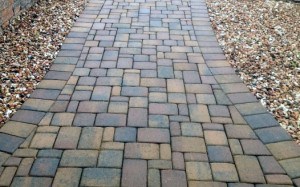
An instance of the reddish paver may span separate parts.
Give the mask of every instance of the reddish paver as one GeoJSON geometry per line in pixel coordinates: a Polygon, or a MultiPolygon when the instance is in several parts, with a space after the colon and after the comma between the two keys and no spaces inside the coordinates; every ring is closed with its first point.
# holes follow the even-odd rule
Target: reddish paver
{"type": "Polygon", "coordinates": [[[190,0],[140,1],[90,0],[72,28],[48,73],[18,112],[0,130],[0,186],[164,186],[180,187],[189,186],[229,186],[292,185],[296,186],[300,184],[300,149],[267,111],[256,100],[239,78],[226,60],[211,28],[205,0],[190,0]]]}

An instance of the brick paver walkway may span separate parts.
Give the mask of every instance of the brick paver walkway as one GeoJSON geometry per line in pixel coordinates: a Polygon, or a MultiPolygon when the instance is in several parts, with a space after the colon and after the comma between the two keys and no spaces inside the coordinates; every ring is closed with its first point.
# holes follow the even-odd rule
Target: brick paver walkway
{"type": "Polygon", "coordinates": [[[0,186],[125,186],[129,187],[156,186],[171,187],[198,186],[255,186],[252,184],[281,184],[291,186],[300,184],[300,149],[267,111],[260,105],[227,62],[217,42],[209,22],[206,6],[204,0],[91,0],[75,24],[63,45],[52,67],[31,97],[4,127],[0,131],[0,159],[1,169],[0,186]]]}

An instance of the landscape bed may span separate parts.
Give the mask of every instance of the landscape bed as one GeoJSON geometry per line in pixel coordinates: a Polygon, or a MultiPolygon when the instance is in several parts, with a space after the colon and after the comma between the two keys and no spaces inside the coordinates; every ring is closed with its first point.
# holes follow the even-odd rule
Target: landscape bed
{"type": "Polygon", "coordinates": [[[1,82],[0,89],[0,127],[9,119],[29,96],[44,76],[49,69],[56,56],[65,37],[71,28],[76,18],[84,8],[84,0],[41,0],[31,8],[23,12],[17,17],[11,21],[11,24],[3,30],[3,33],[0,37],[0,78],[1,82]]]}
{"type": "Polygon", "coordinates": [[[256,0],[252,1],[236,0],[206,0],[211,21],[218,40],[227,58],[241,78],[251,91],[257,98],[275,117],[282,127],[286,129],[299,144],[300,142],[300,117],[299,113],[300,93],[300,31],[299,27],[300,23],[300,3],[269,0],[256,0]]]}

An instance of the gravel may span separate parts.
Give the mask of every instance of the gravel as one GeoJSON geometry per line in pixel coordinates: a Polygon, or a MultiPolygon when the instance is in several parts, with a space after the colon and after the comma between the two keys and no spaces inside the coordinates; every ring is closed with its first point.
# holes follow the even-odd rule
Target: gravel
{"type": "Polygon", "coordinates": [[[2,35],[0,35],[0,78],[1,82],[0,89],[0,126],[4,124],[16,111],[29,96],[48,70],[51,64],[55,58],[65,37],[79,13],[84,9],[84,0],[41,0],[41,1],[26,11],[22,13],[12,21],[10,25],[4,30],[2,35]]]}
{"type": "Polygon", "coordinates": [[[300,93],[300,14],[300,4],[298,3],[268,0],[241,1],[231,0],[206,0],[208,7],[211,21],[219,42],[222,47],[227,58],[248,87],[260,101],[275,117],[282,127],[286,129],[300,145],[300,117],[299,113],[300,93]]]}

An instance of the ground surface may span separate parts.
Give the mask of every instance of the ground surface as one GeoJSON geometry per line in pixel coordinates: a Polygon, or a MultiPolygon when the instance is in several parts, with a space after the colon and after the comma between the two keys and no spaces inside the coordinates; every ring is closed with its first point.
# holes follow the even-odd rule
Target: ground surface
{"type": "Polygon", "coordinates": [[[207,3],[209,10],[209,14],[212,21],[213,28],[217,35],[217,38],[227,58],[239,74],[247,86],[267,109],[273,114],[282,127],[286,129],[294,138],[300,144],[300,45],[300,4],[298,3],[267,0],[245,1],[225,0],[208,0],[207,3]]]}
{"type": "Polygon", "coordinates": [[[50,70],[27,101],[23,104],[21,108],[0,130],[0,162],[1,166],[0,186],[10,186],[155,186],[234,186],[245,182],[250,186],[257,184],[283,184],[287,186],[300,185],[300,149],[265,108],[259,104],[230,66],[217,42],[210,24],[205,2],[197,0],[131,1],[93,0],[88,3],[86,8],[72,28],[50,70]]]}
{"type": "Polygon", "coordinates": [[[73,24],[74,20],[84,8],[84,0],[42,0],[28,10],[23,12],[17,17],[11,21],[11,24],[4,29],[4,33],[0,37],[0,99],[0,127],[10,118],[29,96],[48,71],[59,50],[64,38],[68,33],[73,24]]]}

